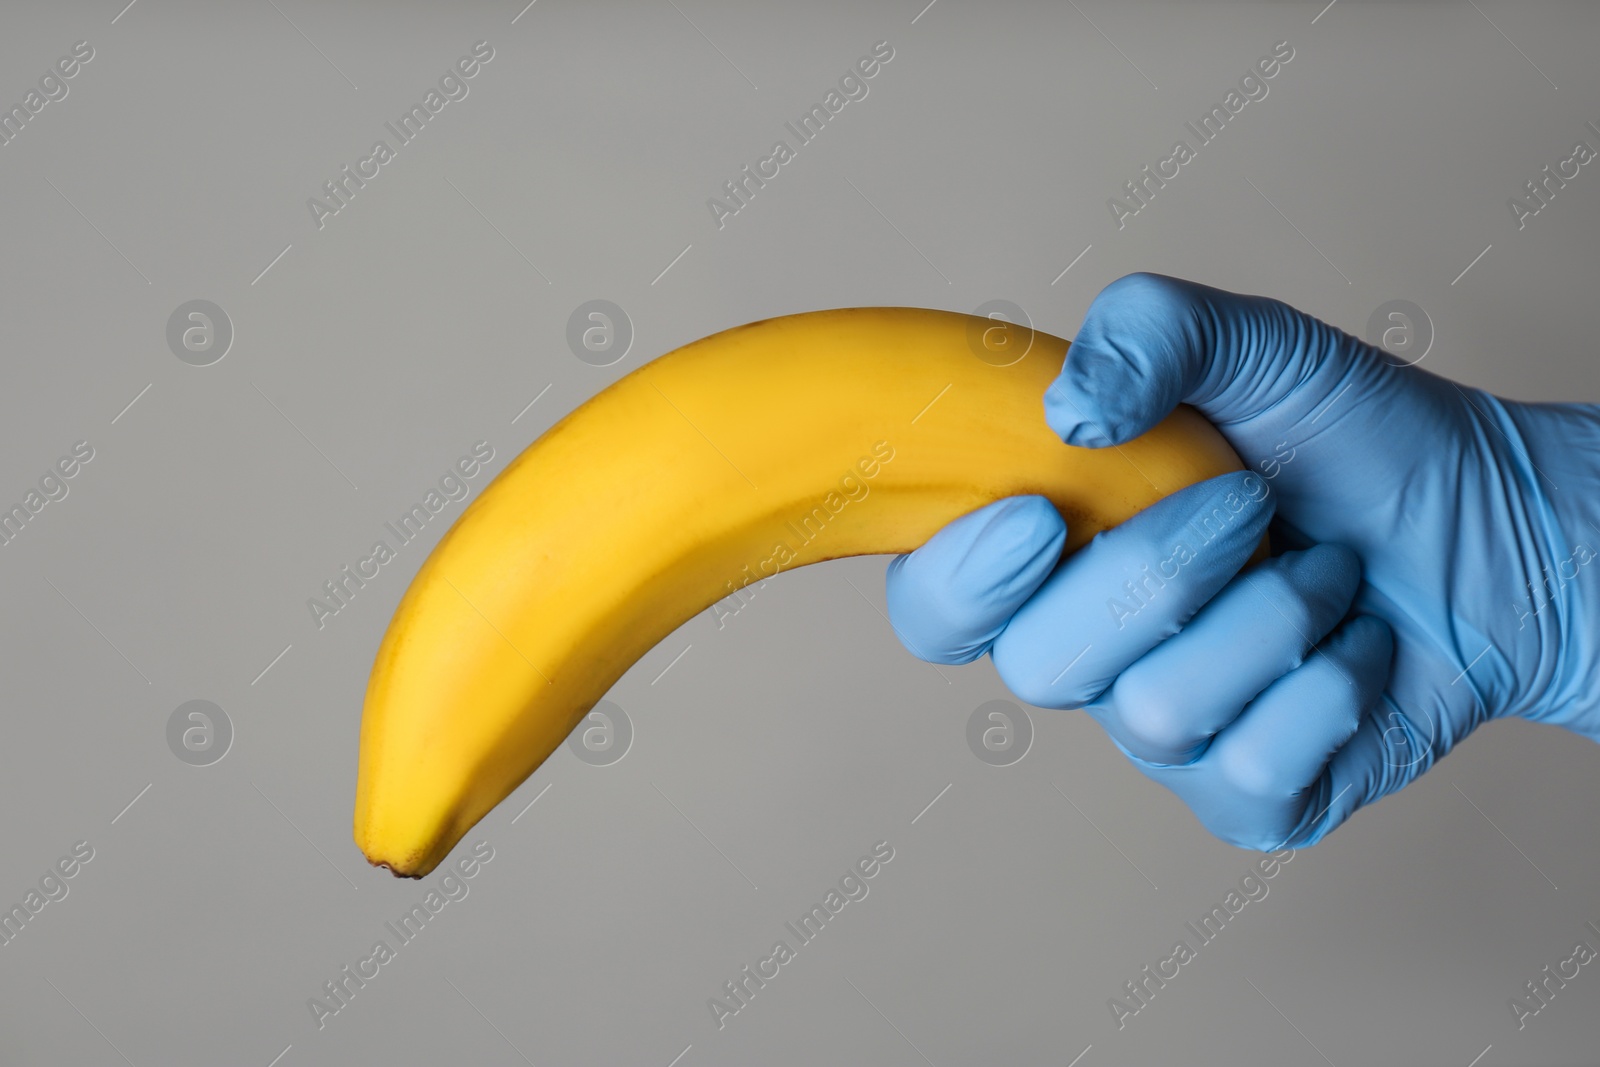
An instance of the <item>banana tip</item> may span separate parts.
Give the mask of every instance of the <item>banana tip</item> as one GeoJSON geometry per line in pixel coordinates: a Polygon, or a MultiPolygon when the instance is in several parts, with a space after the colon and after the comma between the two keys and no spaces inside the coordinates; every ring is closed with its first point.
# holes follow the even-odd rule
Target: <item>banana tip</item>
{"type": "Polygon", "coordinates": [[[368,861],[371,866],[387,871],[396,878],[403,878],[415,880],[420,880],[426,875],[427,871],[413,870],[403,870],[388,861],[372,859],[368,856],[368,861]]]}

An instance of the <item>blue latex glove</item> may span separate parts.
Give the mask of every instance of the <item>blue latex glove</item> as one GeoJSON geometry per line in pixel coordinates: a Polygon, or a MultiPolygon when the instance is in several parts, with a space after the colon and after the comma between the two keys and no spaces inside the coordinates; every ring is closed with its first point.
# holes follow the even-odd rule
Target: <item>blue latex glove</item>
{"type": "Polygon", "coordinates": [[[1186,401],[1215,423],[1250,468],[1178,491],[1061,561],[1064,521],[1044,497],[1009,498],[957,520],[887,570],[887,598],[893,626],[911,652],[936,663],[965,663],[989,652],[1003,681],[1021,699],[1044,708],[1084,708],[1146,775],[1173,790],[1218,838],[1256,850],[1313,845],[1358,809],[1408,784],[1488,718],[1512,716],[1559,724],[1600,740],[1596,591],[1600,584],[1600,411],[1590,406],[1515,404],[1429,374],[1273,299],[1242,296],[1163,276],[1136,273],[1107,286],[1090,308],[1061,375],[1043,398],[1047,422],[1069,444],[1099,448],[1127,442],[1186,401]],[[1275,543],[1294,548],[1240,573],[1270,521],[1275,543]]]}

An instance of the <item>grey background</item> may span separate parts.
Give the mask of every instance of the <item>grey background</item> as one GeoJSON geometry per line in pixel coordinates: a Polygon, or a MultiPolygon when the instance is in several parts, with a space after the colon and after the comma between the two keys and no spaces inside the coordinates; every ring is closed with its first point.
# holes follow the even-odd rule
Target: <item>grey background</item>
{"type": "Polygon", "coordinates": [[[1105,1003],[1246,873],[1253,856],[1212,841],[1174,799],[1136,774],[1082,715],[1033,711],[1033,748],[1009,768],[982,763],[965,743],[972,709],[1006,695],[987,664],[936,670],[905,655],[882,618],[882,559],[852,560],[784,575],[722,629],[702,614],[652,652],[612,690],[635,732],[624,760],[591,767],[563,749],[469,837],[496,850],[470,887],[320,1031],[305,1003],[426,891],[368,868],[349,838],[358,717],[368,666],[395,601],[445,524],[437,523],[319,632],[305,603],[480,438],[503,464],[566,411],[655,354],[737,323],[821,306],[903,304],[969,311],[990,298],[1016,301],[1040,327],[1069,337],[1100,286],[1141,268],[1280,297],[1356,333],[1385,300],[1414,300],[1435,324],[1429,368],[1516,398],[1592,399],[1597,185],[1592,165],[1519,233],[1505,201],[1600,122],[1600,9],[1578,4],[935,4],[535,3],[414,4],[96,2],[6,7],[0,39],[0,101],[15,102],[78,39],[96,56],[0,156],[4,389],[0,397],[0,497],[9,505],[80,438],[96,457],[0,556],[3,613],[0,902],[14,903],[79,839],[96,855],[0,955],[0,1062],[15,1064],[679,1063],[1002,1063],[1547,1064],[1591,1062],[1599,978],[1588,968],[1519,1033],[1506,1001],[1599,922],[1600,749],[1552,728],[1492,724],[1421,781],[1298,857],[1120,1033],[1105,1003]],[[704,203],[880,39],[896,50],[869,90],[719,232],[704,203]],[[879,839],[896,850],[870,889],[720,1032],[705,1004],[879,839]],[[1106,201],[1281,39],[1296,56],[1211,146],[1119,232],[1106,201]],[[481,38],[496,51],[471,86],[321,231],[304,205],[481,38]],[[567,315],[594,297],[625,307],[637,335],[626,360],[597,369],[566,349],[567,315]],[[193,298],[224,307],[236,332],[226,359],[198,369],[166,348],[167,316],[193,298]],[[196,698],[221,705],[235,730],[225,759],[197,768],[168,750],[167,718],[196,698]]]}

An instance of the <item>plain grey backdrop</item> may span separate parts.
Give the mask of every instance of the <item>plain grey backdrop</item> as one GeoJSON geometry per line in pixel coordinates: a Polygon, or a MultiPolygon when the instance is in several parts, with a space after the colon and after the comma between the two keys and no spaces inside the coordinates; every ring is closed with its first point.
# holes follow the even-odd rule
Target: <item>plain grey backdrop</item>
{"type": "Polygon", "coordinates": [[[995,767],[968,747],[973,710],[1007,696],[988,664],[935,669],[904,654],[882,616],[882,559],[856,559],[783,575],[722,627],[702,613],[641,661],[610,694],[633,733],[625,758],[598,767],[563,749],[471,835],[494,859],[322,1025],[307,1002],[361,958],[429,888],[367,867],[349,831],[360,704],[375,646],[404,587],[460,503],[319,629],[306,605],[479,440],[493,446],[492,473],[585,398],[662,351],[747,320],[828,306],[1018,304],[1040,328],[1069,337],[1101,285],[1139,268],[1282,298],[1356,334],[1390,300],[1422,308],[1429,369],[1520,399],[1600,398],[1594,339],[1598,174],[1588,167],[1521,229],[1507,202],[1581,140],[1600,146],[1600,9],[1584,4],[1010,3],[739,4],[700,0],[309,4],[308,0],[99,1],[7,6],[0,21],[0,103],[30,115],[0,151],[4,392],[0,392],[0,504],[19,503],[78,441],[94,453],[0,552],[3,597],[0,905],[48,900],[0,950],[0,1062],[7,1064],[882,1064],[1592,1064],[1600,977],[1587,968],[1520,1032],[1507,1001],[1600,923],[1600,748],[1553,728],[1492,724],[1424,778],[1294,859],[1122,1029],[1106,1005],[1249,872],[1255,856],[1216,842],[1079,714],[1029,710],[1032,740],[1021,760],[995,767]],[[894,851],[870,886],[721,1028],[707,1006],[878,841],[894,851]],[[1106,204],[1281,41],[1294,57],[1193,161],[1120,229],[1106,204]],[[812,143],[721,228],[706,204],[882,40],[894,55],[812,143]],[[494,51],[466,87],[321,225],[306,202],[357,161],[480,40],[494,51]],[[568,348],[568,316],[592,298],[624,308],[635,337],[621,361],[596,368],[568,348]],[[233,338],[214,363],[223,323],[178,317],[199,353],[168,344],[168,319],[194,299],[222,310],[233,338]],[[80,41],[93,50],[34,107],[25,99],[80,41]],[[81,841],[94,855],[67,879],[45,877],[81,841]]]}

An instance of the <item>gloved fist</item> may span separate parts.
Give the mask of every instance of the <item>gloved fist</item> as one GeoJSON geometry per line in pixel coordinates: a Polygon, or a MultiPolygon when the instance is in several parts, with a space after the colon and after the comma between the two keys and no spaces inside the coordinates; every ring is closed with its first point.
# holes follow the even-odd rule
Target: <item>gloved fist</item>
{"type": "Polygon", "coordinates": [[[1510,715],[1559,724],[1600,740],[1595,605],[1600,553],[1600,417],[1592,406],[1515,404],[1428,374],[1284,304],[1156,275],[1135,273],[1108,286],[1093,303],[1044,404],[1046,421],[1070,445],[1111,448],[1144,433],[1182,401],[1198,407],[1225,435],[1250,469],[1188,486],[1061,560],[1065,522],[1043,497],[1013,497],[964,516],[888,567],[887,596],[892,625],[910,651],[934,663],[966,663],[988,652],[1005,684],[1021,699],[1044,708],[1085,708],[1143,773],[1172,789],[1223,841],[1260,850],[1313,845],[1358,809],[1410,783],[1484,720],[1510,715]],[[1241,571],[1268,525],[1284,553],[1241,571]]]}

